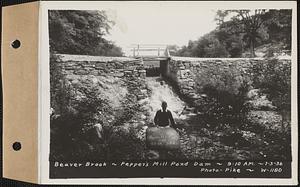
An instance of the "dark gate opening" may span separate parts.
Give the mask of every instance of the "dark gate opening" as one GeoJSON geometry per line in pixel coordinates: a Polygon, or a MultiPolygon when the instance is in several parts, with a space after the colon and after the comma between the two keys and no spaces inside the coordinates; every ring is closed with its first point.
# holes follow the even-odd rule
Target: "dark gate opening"
{"type": "Polygon", "coordinates": [[[160,76],[161,72],[160,73],[160,68],[158,67],[153,67],[146,69],[146,76],[149,77],[156,77],[160,76]]]}
{"type": "Polygon", "coordinates": [[[144,60],[144,65],[146,72],[146,76],[149,77],[154,77],[165,76],[167,73],[167,67],[168,65],[167,60],[151,60],[153,61],[148,60],[144,60]]]}
{"type": "Polygon", "coordinates": [[[161,60],[160,63],[160,72],[163,77],[166,77],[167,76],[168,66],[168,60],[161,60]]]}
{"type": "Polygon", "coordinates": [[[146,72],[146,76],[149,77],[155,77],[160,76],[161,72],[160,71],[160,61],[156,60],[146,60],[148,61],[144,61],[144,64],[146,72]]]}

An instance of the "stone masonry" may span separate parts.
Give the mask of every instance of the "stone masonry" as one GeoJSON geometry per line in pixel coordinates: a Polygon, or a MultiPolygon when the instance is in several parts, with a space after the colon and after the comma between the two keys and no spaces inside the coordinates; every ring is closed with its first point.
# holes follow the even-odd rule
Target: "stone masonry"
{"type": "MultiPolygon", "coordinates": [[[[237,69],[243,75],[251,76],[254,74],[251,72],[253,64],[258,63],[262,63],[267,59],[259,58],[201,58],[179,57],[172,57],[168,60],[166,60],[162,63],[167,63],[166,67],[164,70],[163,74],[177,85],[181,94],[192,99],[196,99],[200,97],[197,93],[196,88],[196,75],[200,75],[216,67],[230,71],[233,68],[237,69]]],[[[145,82],[146,70],[142,60],[128,57],[107,57],[97,56],[75,55],[71,55],[59,54],[56,62],[60,67],[63,73],[72,79],[75,77],[84,77],[88,76],[95,77],[100,77],[104,75],[107,75],[119,78],[123,80],[134,77],[145,82]]],[[[283,59],[279,59],[280,62],[285,63],[291,63],[291,58],[285,58],[283,59]]],[[[142,86],[141,91],[146,92],[142,90],[146,86],[142,86]]],[[[144,98],[140,94],[139,98],[144,98]]]]}
{"type": "Polygon", "coordinates": [[[97,76],[107,74],[109,74],[115,77],[121,77],[119,78],[125,77],[129,75],[132,75],[136,77],[145,78],[146,74],[146,69],[145,71],[143,63],[141,60],[132,58],[122,57],[108,57],[96,56],[74,55],[57,55],[58,59],[58,64],[61,68],[64,74],[71,75],[92,75],[97,76]]]}
{"type": "Polygon", "coordinates": [[[56,63],[56,65],[64,76],[65,78],[66,84],[70,84],[74,86],[79,85],[89,89],[93,87],[97,88],[98,87],[104,86],[103,91],[108,90],[107,86],[102,84],[105,80],[107,82],[104,84],[112,84],[116,85],[114,81],[119,81],[120,90],[126,87],[130,90],[134,90],[132,94],[138,99],[142,99],[147,97],[146,82],[145,84],[146,71],[144,68],[143,62],[139,59],[123,57],[111,57],[95,56],[77,55],[73,55],[57,54],[54,62],[52,61],[51,63],[56,63]]]}
{"type": "MultiPolygon", "coordinates": [[[[174,82],[176,83],[179,88],[180,93],[188,98],[195,99],[199,98],[195,88],[196,84],[195,80],[196,76],[206,71],[207,71],[213,67],[217,67],[230,70],[232,68],[238,69],[241,73],[241,75],[249,75],[250,77],[254,74],[251,72],[253,64],[258,63],[262,63],[266,60],[262,58],[200,58],[178,57],[171,57],[167,65],[166,76],[174,82]]],[[[284,59],[280,59],[280,62],[285,63],[291,63],[291,59],[288,58],[284,59]]]]}

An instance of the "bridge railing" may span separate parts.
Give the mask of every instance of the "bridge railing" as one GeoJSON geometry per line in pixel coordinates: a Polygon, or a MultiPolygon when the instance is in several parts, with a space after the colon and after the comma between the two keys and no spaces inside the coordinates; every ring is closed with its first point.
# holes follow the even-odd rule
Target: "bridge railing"
{"type": "Polygon", "coordinates": [[[170,55],[168,50],[167,45],[151,44],[136,44],[132,45],[130,50],[132,53],[133,57],[169,57],[170,55]]]}

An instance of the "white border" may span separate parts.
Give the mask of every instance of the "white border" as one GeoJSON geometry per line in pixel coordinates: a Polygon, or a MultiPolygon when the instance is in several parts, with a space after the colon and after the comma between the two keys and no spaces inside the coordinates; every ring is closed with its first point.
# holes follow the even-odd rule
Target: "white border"
{"type": "Polygon", "coordinates": [[[298,167],[298,129],[297,86],[297,1],[242,1],[237,1],[229,2],[221,1],[183,2],[176,1],[158,2],[133,2],[91,1],[86,1],[82,2],[76,1],[70,1],[66,2],[58,1],[40,1],[40,49],[39,57],[40,61],[39,72],[40,79],[39,84],[39,151],[39,183],[46,184],[117,184],[121,185],[128,184],[142,185],[146,184],[183,185],[197,185],[201,184],[210,185],[258,185],[262,184],[267,185],[294,185],[298,184],[297,178],[298,174],[297,165],[298,167]],[[149,6],[156,3],[166,6],[198,6],[202,8],[221,9],[254,9],[258,8],[273,9],[293,9],[292,14],[292,98],[292,149],[292,179],[276,179],[248,178],[250,179],[232,178],[205,178],[166,178],[162,179],[158,178],[140,178],[118,179],[119,178],[106,179],[49,179],[49,164],[48,160],[49,156],[50,134],[50,108],[49,57],[48,10],[55,9],[83,9],[110,8],[117,6],[149,6]]]}

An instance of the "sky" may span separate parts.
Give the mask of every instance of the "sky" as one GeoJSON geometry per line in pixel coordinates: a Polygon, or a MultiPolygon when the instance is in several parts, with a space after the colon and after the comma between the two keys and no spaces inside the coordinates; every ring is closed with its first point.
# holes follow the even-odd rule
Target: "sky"
{"type": "Polygon", "coordinates": [[[123,6],[116,6],[106,9],[105,10],[111,20],[115,21],[115,24],[110,32],[110,35],[106,36],[107,39],[115,42],[115,44],[121,47],[126,55],[133,54],[129,50],[131,44],[152,44],[175,45],[182,46],[187,45],[189,40],[195,40],[216,28],[216,22],[214,21],[215,15],[215,10],[208,8],[193,5],[156,3],[151,3],[146,6],[142,4],[135,4],[123,6]]]}

